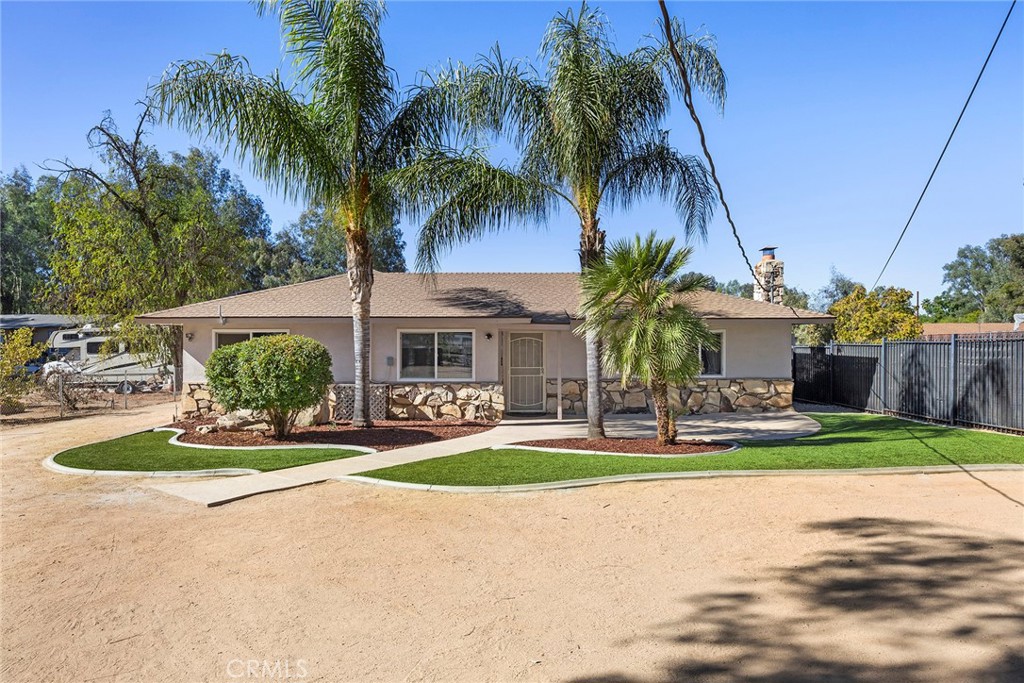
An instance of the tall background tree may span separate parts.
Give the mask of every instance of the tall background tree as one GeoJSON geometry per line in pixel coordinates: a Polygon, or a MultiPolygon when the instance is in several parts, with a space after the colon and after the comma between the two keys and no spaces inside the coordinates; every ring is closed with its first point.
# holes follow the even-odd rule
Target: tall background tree
{"type": "MultiPolygon", "coordinates": [[[[456,65],[429,83],[431,87],[452,95],[439,106],[440,114],[455,122],[460,133],[472,133],[469,147],[424,155],[421,164],[398,175],[406,196],[415,202],[414,214],[425,218],[418,240],[418,267],[433,271],[443,253],[455,246],[505,228],[547,220],[559,207],[568,209],[579,235],[580,269],[601,261],[605,250],[605,231],[599,227],[602,216],[613,208],[627,209],[644,199],[657,197],[673,205],[688,235],[704,235],[716,200],[701,160],[675,150],[662,127],[676,80],[669,75],[670,53],[663,45],[647,44],[625,55],[615,51],[605,15],[583,3],[577,13],[570,9],[551,20],[540,46],[545,71],[541,76],[522,62],[505,60],[497,47],[470,66],[456,65]],[[480,147],[492,135],[507,136],[521,157],[516,166],[494,163],[480,147]]],[[[693,82],[717,107],[726,100],[725,78],[718,61],[712,36],[685,39],[685,53],[693,82]]],[[[604,435],[597,333],[587,335],[587,396],[588,434],[593,439],[604,435]]]]}
{"type": "MultiPolygon", "coordinates": [[[[250,289],[261,289],[295,283],[346,272],[347,256],[344,230],[321,205],[307,208],[298,219],[270,238],[254,241],[250,268],[245,275],[250,289]]],[[[405,244],[402,232],[396,220],[391,227],[374,231],[369,235],[370,249],[374,256],[374,270],[386,272],[403,272],[407,270],[404,254],[405,244]]]]}
{"type": "Polygon", "coordinates": [[[0,179],[0,313],[16,313],[41,312],[46,309],[38,299],[41,287],[46,278],[52,245],[53,217],[53,201],[59,190],[58,179],[53,176],[43,176],[35,181],[23,166],[0,179]]]}
{"type": "Polygon", "coordinates": [[[707,288],[708,281],[701,275],[683,273],[692,252],[691,248],[675,250],[673,239],[661,240],[652,232],[645,238],[639,237],[613,242],[604,258],[588,266],[582,273],[582,311],[586,317],[579,331],[596,333],[602,340],[602,360],[607,371],[620,373],[624,381],[635,380],[642,382],[651,390],[656,414],[658,444],[674,444],[676,436],[674,415],[669,411],[669,385],[684,385],[694,380],[701,371],[701,346],[715,348],[717,339],[697,313],[686,304],[685,296],[707,288]]]}
{"type": "Polygon", "coordinates": [[[52,166],[65,176],[54,206],[53,248],[45,291],[51,310],[85,316],[117,331],[117,336],[141,351],[178,366],[181,350],[180,330],[156,330],[132,324],[136,314],[226,295],[242,289],[250,241],[267,237],[270,224],[259,199],[248,193],[237,177],[219,166],[219,158],[195,148],[185,155],[173,153],[166,158],[144,141],[152,110],[146,106],[130,136],[124,138],[109,115],[89,133],[90,144],[103,162],[103,167],[77,166],[67,161],[52,166]]]}
{"type": "Polygon", "coordinates": [[[930,321],[999,322],[1011,321],[1014,313],[1024,312],[1024,234],[1018,233],[993,238],[983,246],[967,245],[959,249],[954,260],[943,266],[945,290],[932,299],[925,299],[921,305],[930,321]]]}
{"type": "Polygon", "coordinates": [[[430,87],[408,100],[401,99],[392,70],[387,67],[380,29],[386,9],[376,0],[352,0],[337,3],[305,0],[265,0],[255,3],[260,14],[274,14],[280,19],[285,52],[293,59],[295,87],[287,86],[277,71],[263,78],[252,72],[245,58],[224,53],[211,59],[173,63],[152,92],[166,122],[177,125],[192,134],[208,136],[230,148],[261,178],[288,196],[322,206],[334,224],[343,228],[353,325],[356,386],[353,425],[369,428],[369,324],[373,274],[372,233],[393,229],[397,200],[389,172],[410,163],[416,149],[433,145],[439,131],[423,102],[430,100],[430,87]]]}

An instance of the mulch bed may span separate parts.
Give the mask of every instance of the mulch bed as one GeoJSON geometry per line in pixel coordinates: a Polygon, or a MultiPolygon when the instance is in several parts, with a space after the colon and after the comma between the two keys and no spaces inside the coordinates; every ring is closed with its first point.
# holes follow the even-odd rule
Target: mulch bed
{"type": "Polygon", "coordinates": [[[436,421],[375,421],[372,429],[356,429],[346,422],[308,427],[295,427],[287,438],[279,441],[269,436],[270,432],[234,431],[219,431],[209,434],[200,434],[195,431],[196,426],[216,423],[216,417],[176,422],[169,426],[186,431],[179,438],[180,442],[221,446],[263,446],[300,445],[315,446],[320,444],[353,445],[367,447],[382,451],[440,441],[476,434],[492,429],[496,423],[483,421],[440,420],[436,421]]]}
{"type": "Polygon", "coordinates": [[[658,445],[656,439],[610,438],[596,439],[574,438],[550,439],[519,442],[516,445],[586,451],[599,451],[629,454],[687,455],[718,452],[731,448],[729,444],[681,441],[674,445],[658,445]]]}

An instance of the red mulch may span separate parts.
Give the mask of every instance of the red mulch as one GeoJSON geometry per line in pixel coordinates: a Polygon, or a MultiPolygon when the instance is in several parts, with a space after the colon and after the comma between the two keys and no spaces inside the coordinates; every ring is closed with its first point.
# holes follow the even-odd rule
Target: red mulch
{"type": "Polygon", "coordinates": [[[727,444],[681,441],[674,445],[658,445],[656,439],[605,438],[601,439],[567,438],[565,439],[550,439],[519,442],[515,445],[537,446],[547,448],[556,448],[572,450],[601,451],[628,454],[687,455],[718,452],[732,447],[727,444]]]}
{"type": "Polygon", "coordinates": [[[372,429],[355,429],[348,423],[341,423],[304,427],[295,427],[287,438],[279,441],[269,436],[270,432],[233,431],[219,431],[209,434],[200,434],[194,431],[197,426],[216,422],[216,416],[210,418],[182,421],[169,425],[186,431],[179,438],[181,442],[221,446],[317,445],[322,444],[355,445],[372,448],[381,451],[451,439],[479,433],[492,429],[496,423],[483,421],[461,421],[457,420],[419,421],[400,420],[375,421],[372,429]]]}

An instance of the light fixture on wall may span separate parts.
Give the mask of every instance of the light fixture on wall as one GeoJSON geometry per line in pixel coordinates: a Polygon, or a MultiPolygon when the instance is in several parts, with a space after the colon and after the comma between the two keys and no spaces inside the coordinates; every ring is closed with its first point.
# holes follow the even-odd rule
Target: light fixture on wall
{"type": "Polygon", "coordinates": [[[194,339],[194,333],[190,332],[186,332],[184,335],[185,339],[190,342],[194,339]]]}
{"type": "Polygon", "coordinates": [[[493,334],[489,332],[485,333],[485,338],[486,340],[490,340],[493,338],[493,334]]]}

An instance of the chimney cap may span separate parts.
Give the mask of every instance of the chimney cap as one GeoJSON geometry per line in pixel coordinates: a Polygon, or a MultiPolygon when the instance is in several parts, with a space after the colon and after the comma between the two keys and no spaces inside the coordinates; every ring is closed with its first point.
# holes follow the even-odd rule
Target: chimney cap
{"type": "Polygon", "coordinates": [[[772,252],[778,248],[777,246],[765,246],[760,249],[760,251],[765,252],[767,252],[772,251],[772,252]]]}

